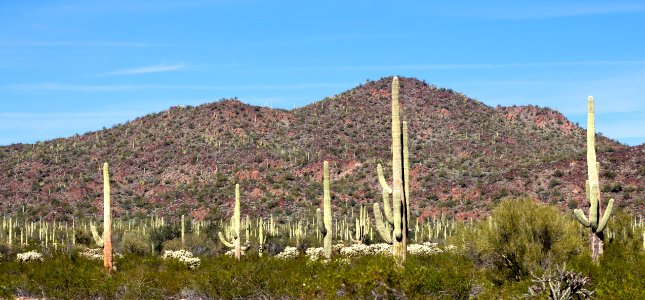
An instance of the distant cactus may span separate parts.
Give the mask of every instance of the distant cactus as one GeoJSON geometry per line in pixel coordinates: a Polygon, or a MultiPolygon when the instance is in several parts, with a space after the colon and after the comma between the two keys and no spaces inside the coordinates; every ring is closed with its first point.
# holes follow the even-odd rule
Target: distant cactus
{"type": "Polygon", "coordinates": [[[241,258],[241,251],[246,249],[246,247],[242,247],[240,242],[241,238],[240,233],[240,197],[239,184],[236,184],[235,193],[235,201],[234,214],[232,218],[231,226],[230,231],[232,239],[232,242],[228,242],[222,233],[223,232],[219,232],[218,235],[223,244],[230,248],[233,248],[235,258],[239,261],[241,258]]]}
{"type": "Polygon", "coordinates": [[[377,168],[379,181],[382,187],[384,207],[385,214],[388,224],[384,223],[378,203],[374,203],[374,211],[377,229],[386,242],[393,244],[392,251],[394,256],[401,262],[406,259],[407,249],[407,237],[409,225],[409,166],[408,143],[408,131],[407,122],[400,122],[399,93],[399,82],[398,77],[394,77],[392,84],[392,172],[393,179],[391,187],[387,182],[383,175],[383,170],[380,163],[377,168]],[[393,197],[393,205],[390,209],[388,197],[391,193],[393,197]]]}
{"type": "Polygon", "coordinates": [[[185,247],[185,219],[183,213],[181,216],[181,241],[182,247],[185,247]]]}
{"type": "Polygon", "coordinates": [[[355,227],[355,242],[360,243],[364,240],[369,231],[370,226],[370,222],[369,217],[367,213],[367,209],[362,205],[360,207],[359,214],[358,218],[355,219],[356,224],[355,227]]]}
{"type": "Polygon", "coordinates": [[[262,218],[261,220],[260,218],[258,228],[259,226],[258,241],[259,245],[258,250],[258,256],[261,257],[263,256],[264,246],[266,242],[266,236],[264,233],[264,228],[263,230],[264,224],[264,222],[262,218]]]}
{"type": "Polygon", "coordinates": [[[323,209],[322,213],[319,207],[316,211],[317,223],[319,230],[323,237],[323,241],[324,255],[326,259],[330,259],[332,254],[332,224],[331,201],[330,193],[329,170],[329,165],[327,161],[324,161],[323,172],[323,209]]]}
{"type": "Polygon", "coordinates": [[[593,260],[597,261],[603,252],[604,241],[604,231],[611,214],[613,207],[614,199],[610,199],[603,215],[600,203],[599,174],[599,164],[596,160],[595,141],[595,128],[594,105],[593,96],[588,96],[588,115],[587,138],[587,153],[588,179],[586,182],[586,199],[590,202],[589,215],[588,219],[580,209],[574,209],[575,216],[582,225],[591,229],[590,239],[593,260]],[[602,213],[602,219],[598,219],[602,213]]]}

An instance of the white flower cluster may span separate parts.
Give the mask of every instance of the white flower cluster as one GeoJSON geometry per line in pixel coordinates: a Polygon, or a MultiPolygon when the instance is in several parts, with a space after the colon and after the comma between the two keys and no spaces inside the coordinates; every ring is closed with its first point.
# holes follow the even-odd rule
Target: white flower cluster
{"type": "Polygon", "coordinates": [[[305,250],[305,254],[309,259],[311,261],[316,261],[323,257],[324,255],[324,248],[320,247],[310,247],[312,248],[308,248],[305,250]]]}
{"type": "MultiPolygon", "coordinates": [[[[101,248],[89,248],[84,251],[79,253],[79,255],[88,259],[93,260],[102,260],[103,258],[103,249],[101,248]]],[[[123,255],[119,253],[115,253],[112,258],[123,258],[123,255]]]]}
{"type": "Polygon", "coordinates": [[[340,250],[340,254],[346,256],[351,257],[355,257],[367,255],[371,255],[390,254],[391,252],[391,245],[383,243],[368,245],[360,244],[355,244],[348,247],[344,247],[340,250]]]}
{"type": "Polygon", "coordinates": [[[444,250],[447,251],[453,251],[457,249],[457,247],[456,246],[451,244],[452,245],[448,245],[444,247],[444,250]]]}
{"type": "Polygon", "coordinates": [[[293,247],[287,246],[283,251],[275,256],[276,258],[285,259],[294,259],[298,257],[299,253],[296,247],[293,247]]]}
{"type": "Polygon", "coordinates": [[[434,243],[426,242],[422,244],[411,244],[407,246],[408,253],[411,255],[427,256],[435,254],[441,253],[444,251],[437,247],[437,243],[434,243]]]}
{"type": "Polygon", "coordinates": [[[43,261],[43,259],[42,254],[32,250],[32,251],[17,254],[17,260],[21,262],[39,262],[43,261]]]}
{"type": "Polygon", "coordinates": [[[103,259],[103,255],[102,251],[104,251],[100,248],[97,248],[93,249],[88,249],[85,251],[79,253],[79,255],[91,260],[101,260],[103,259]]]}
{"type": "Polygon", "coordinates": [[[189,269],[194,269],[200,265],[201,261],[199,257],[194,257],[192,253],[186,250],[182,249],[176,251],[166,250],[162,256],[163,259],[177,259],[187,265],[189,269]]]}

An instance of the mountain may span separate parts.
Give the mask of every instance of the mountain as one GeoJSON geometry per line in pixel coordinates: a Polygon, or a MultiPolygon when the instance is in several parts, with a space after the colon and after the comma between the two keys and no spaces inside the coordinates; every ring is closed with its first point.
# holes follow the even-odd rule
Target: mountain
{"type": "MultiPolygon", "coordinates": [[[[335,213],[340,214],[358,205],[382,201],[376,173],[376,163],[383,163],[387,175],[391,157],[390,112],[390,77],[368,82],[348,91],[301,108],[288,111],[247,105],[235,99],[223,100],[194,107],[176,107],[103,130],[34,144],[17,144],[0,148],[0,210],[7,213],[25,210],[27,215],[61,218],[99,214],[102,194],[101,166],[104,161],[110,164],[113,206],[117,215],[146,216],[152,213],[173,215],[188,214],[200,218],[210,214],[225,216],[231,211],[235,183],[242,185],[242,214],[293,216],[311,215],[322,197],[322,161],[330,161],[332,198],[335,213]]],[[[449,89],[439,88],[413,78],[401,78],[402,119],[410,124],[411,185],[413,214],[426,217],[446,210],[462,218],[483,216],[501,198],[511,195],[529,195],[566,209],[588,206],[584,197],[584,182],[586,178],[585,131],[554,110],[532,106],[491,107],[449,89]]],[[[637,211],[645,209],[645,145],[628,147],[599,135],[597,141],[603,199],[614,197],[618,206],[637,211]]],[[[581,98],[581,110],[586,108],[586,100],[581,98]]]]}

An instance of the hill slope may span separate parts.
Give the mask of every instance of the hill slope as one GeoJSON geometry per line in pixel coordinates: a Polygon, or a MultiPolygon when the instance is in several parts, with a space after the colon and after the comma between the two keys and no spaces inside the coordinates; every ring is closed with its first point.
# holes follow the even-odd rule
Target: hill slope
{"type": "MultiPolygon", "coordinates": [[[[380,201],[380,190],[376,176],[376,164],[381,162],[388,166],[390,157],[390,77],[371,81],[339,95],[290,111],[249,106],[236,100],[226,100],[194,107],[176,107],[107,129],[78,136],[29,145],[18,144],[0,148],[0,211],[17,212],[24,204],[28,215],[60,218],[98,213],[102,195],[101,165],[104,160],[111,163],[113,206],[121,215],[156,213],[177,215],[185,212],[201,218],[207,214],[229,215],[234,183],[239,182],[243,189],[243,214],[309,215],[320,202],[322,160],[329,160],[332,172],[332,202],[338,214],[358,204],[380,201]]],[[[531,106],[494,108],[450,90],[434,87],[412,78],[401,78],[402,118],[410,123],[412,205],[414,213],[427,217],[445,209],[462,217],[483,215],[492,204],[507,195],[527,194],[563,207],[584,206],[584,183],[586,171],[584,131],[553,110],[531,106]]],[[[628,147],[599,136],[597,143],[604,197],[614,197],[619,205],[638,211],[645,209],[645,146],[628,147]]]]}

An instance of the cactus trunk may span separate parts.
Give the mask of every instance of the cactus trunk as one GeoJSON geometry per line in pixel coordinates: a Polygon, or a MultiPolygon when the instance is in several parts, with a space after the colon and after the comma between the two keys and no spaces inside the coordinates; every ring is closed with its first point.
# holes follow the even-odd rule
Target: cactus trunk
{"type": "Polygon", "coordinates": [[[112,252],[112,223],[111,210],[110,187],[110,179],[109,175],[108,164],[104,163],[103,169],[104,185],[104,217],[103,240],[103,255],[104,267],[108,272],[113,269],[112,252]]]}
{"type": "Polygon", "coordinates": [[[323,209],[322,213],[318,208],[316,212],[317,219],[317,223],[319,230],[323,237],[323,252],[326,259],[331,259],[332,251],[332,219],[330,190],[329,171],[329,165],[327,161],[324,161],[323,166],[323,209]]]}

